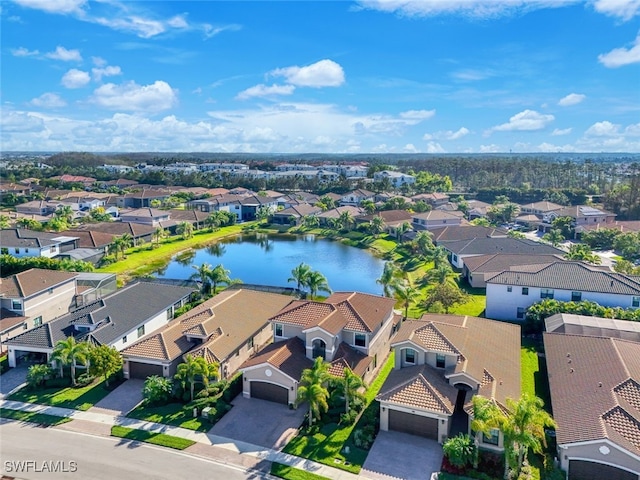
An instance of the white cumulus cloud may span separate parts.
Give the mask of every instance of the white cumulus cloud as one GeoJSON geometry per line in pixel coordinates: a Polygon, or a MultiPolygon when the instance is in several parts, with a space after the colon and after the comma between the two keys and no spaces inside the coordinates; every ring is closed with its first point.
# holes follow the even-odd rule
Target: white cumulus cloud
{"type": "Polygon", "coordinates": [[[564,97],[558,101],[558,105],[563,107],[575,105],[581,103],[586,97],[586,95],[582,94],[571,93],[564,97]]]}
{"type": "Polygon", "coordinates": [[[598,55],[598,61],[608,68],[616,68],[627,65],[636,63],[640,63],[640,33],[635,40],[633,46],[626,48],[622,47],[613,49],[609,53],[598,55]]]}
{"type": "Polygon", "coordinates": [[[163,81],[157,81],[149,85],[139,85],[132,81],[119,85],[109,83],[102,85],[95,90],[91,100],[95,104],[108,109],[116,110],[142,112],[157,112],[172,108],[177,102],[177,93],[169,84],[163,81]]]}
{"type": "Polygon", "coordinates": [[[291,85],[282,85],[272,84],[271,86],[260,84],[249,88],[239,93],[236,97],[236,99],[245,100],[256,97],[263,97],[276,96],[289,95],[293,94],[295,90],[295,86],[291,85]]]}
{"type": "Polygon", "coordinates": [[[56,60],[82,62],[82,57],[79,50],[75,49],[69,50],[61,46],[57,46],[55,51],[44,54],[48,58],[56,60]]]}
{"type": "Polygon", "coordinates": [[[444,149],[439,143],[433,141],[429,141],[427,145],[426,152],[429,153],[446,153],[444,149]]]}
{"type": "Polygon", "coordinates": [[[293,66],[275,69],[268,74],[274,76],[284,77],[287,83],[297,86],[318,88],[323,87],[336,87],[345,83],[345,76],[343,68],[337,63],[329,59],[325,59],[303,67],[297,66],[293,66]]]}
{"type": "Polygon", "coordinates": [[[416,148],[414,144],[408,143],[410,144],[406,144],[403,148],[403,151],[407,153],[418,153],[418,149],[416,148]]]}
{"type": "Polygon", "coordinates": [[[12,55],[13,55],[17,57],[22,57],[35,56],[39,55],[39,51],[35,50],[31,51],[24,47],[18,47],[20,48],[12,49],[11,51],[12,55]]]}
{"type": "Polygon", "coordinates": [[[608,121],[604,121],[600,122],[597,122],[589,127],[585,132],[585,136],[596,136],[600,137],[605,136],[613,136],[618,135],[620,130],[620,126],[612,123],[608,121]]]}
{"type": "Polygon", "coordinates": [[[554,129],[551,134],[553,136],[561,136],[570,134],[572,132],[572,128],[570,126],[569,128],[561,129],[554,129]]]}
{"type": "Polygon", "coordinates": [[[510,118],[509,122],[492,127],[491,131],[533,131],[543,129],[556,118],[550,114],[542,114],[533,110],[527,109],[518,113],[510,118]]]}
{"type": "Polygon", "coordinates": [[[625,21],[630,20],[640,12],[640,0],[595,0],[592,5],[596,11],[605,15],[617,17],[625,21]]]}
{"type": "Polygon", "coordinates": [[[87,72],[76,69],[72,69],[67,72],[63,75],[61,82],[63,86],[70,89],[74,89],[83,87],[89,83],[91,78],[87,72]]]}
{"type": "Polygon", "coordinates": [[[404,119],[411,120],[417,120],[419,121],[431,118],[436,114],[436,110],[434,109],[432,110],[411,110],[400,113],[400,117],[404,119]]]}
{"type": "Polygon", "coordinates": [[[102,79],[102,77],[109,76],[122,75],[121,68],[118,66],[104,66],[106,67],[93,68],[92,71],[93,78],[96,82],[100,82],[102,79]]]}
{"type": "Polygon", "coordinates": [[[45,93],[40,96],[31,100],[29,104],[34,106],[46,108],[52,108],[63,107],[67,105],[65,101],[57,94],[53,93],[45,93]]]}
{"type": "Polygon", "coordinates": [[[469,134],[471,132],[466,127],[462,127],[456,131],[449,130],[445,131],[440,131],[430,134],[428,133],[424,134],[423,139],[426,140],[457,140],[469,134]]]}
{"type": "Polygon", "coordinates": [[[21,6],[45,11],[50,13],[67,14],[80,12],[88,0],[12,0],[21,6]]]}

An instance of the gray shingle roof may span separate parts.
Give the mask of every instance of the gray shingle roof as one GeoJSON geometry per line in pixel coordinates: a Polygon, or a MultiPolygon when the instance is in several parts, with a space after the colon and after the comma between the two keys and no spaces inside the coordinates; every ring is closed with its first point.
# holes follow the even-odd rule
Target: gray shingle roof
{"type": "Polygon", "coordinates": [[[140,282],[123,287],[112,294],[15,337],[4,342],[8,345],[53,348],[56,342],[73,335],[79,340],[86,339],[98,344],[110,345],[148,320],[165,311],[173,305],[193,293],[192,289],[148,282],[140,282]],[[79,332],[74,329],[76,325],[96,326],[89,332],[79,332]]]}
{"type": "Polygon", "coordinates": [[[485,237],[483,238],[475,238],[468,240],[453,241],[444,243],[443,246],[448,250],[459,255],[473,255],[498,253],[517,254],[563,254],[564,252],[554,247],[530,240],[507,237],[489,238],[485,237]]]}
{"type": "Polygon", "coordinates": [[[487,283],[495,284],[516,285],[545,288],[608,293],[627,295],[640,295],[640,278],[601,270],[591,267],[579,262],[565,262],[559,261],[543,267],[536,271],[525,271],[519,270],[505,271],[487,280],[487,283]]]}

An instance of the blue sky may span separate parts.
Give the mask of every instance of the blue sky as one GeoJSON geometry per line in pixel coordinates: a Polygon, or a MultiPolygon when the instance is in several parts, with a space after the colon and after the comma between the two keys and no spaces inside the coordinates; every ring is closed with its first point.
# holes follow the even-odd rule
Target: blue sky
{"type": "Polygon", "coordinates": [[[640,0],[433,0],[296,1],[162,1],[12,0],[1,3],[1,151],[85,151],[106,152],[149,151],[385,153],[579,152],[640,152],[640,0]]]}

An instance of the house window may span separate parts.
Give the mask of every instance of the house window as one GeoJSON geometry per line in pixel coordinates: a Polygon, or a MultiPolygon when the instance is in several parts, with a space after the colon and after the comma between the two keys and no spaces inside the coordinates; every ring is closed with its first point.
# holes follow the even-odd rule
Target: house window
{"type": "Polygon", "coordinates": [[[17,255],[18,254],[20,253],[20,249],[19,248],[15,248],[14,251],[17,255]]]}
{"type": "Polygon", "coordinates": [[[529,288],[527,287],[522,287],[522,295],[528,295],[529,293],[529,288]]]}
{"type": "Polygon", "coordinates": [[[145,334],[145,326],[143,325],[139,327],[138,328],[137,332],[138,338],[139,338],[145,334]]]}
{"type": "Polygon", "coordinates": [[[633,297],[632,302],[632,307],[640,307],[640,296],[636,296],[638,297],[633,297]]]}
{"type": "Polygon", "coordinates": [[[21,301],[17,300],[12,300],[12,310],[22,310],[22,305],[21,301]]]}
{"type": "Polygon", "coordinates": [[[436,354],[436,367],[439,368],[445,368],[445,364],[446,358],[444,354],[438,354],[440,353],[436,354]]]}
{"type": "Polygon", "coordinates": [[[38,326],[42,325],[42,316],[39,316],[34,319],[34,327],[38,327],[38,326]]]}
{"type": "Polygon", "coordinates": [[[126,335],[122,337],[122,341],[123,345],[125,343],[127,343],[127,337],[126,335]]]}
{"type": "Polygon", "coordinates": [[[25,248],[25,253],[29,253],[29,249],[27,248],[25,248]]]}
{"type": "Polygon", "coordinates": [[[507,292],[510,293],[513,291],[513,287],[512,286],[508,286],[507,288],[507,292]]]}
{"type": "Polygon", "coordinates": [[[497,429],[491,429],[490,433],[489,435],[483,434],[483,443],[494,445],[498,445],[499,443],[499,430],[497,429]]]}
{"type": "Polygon", "coordinates": [[[53,288],[49,288],[48,291],[49,294],[53,294],[53,288]]]}
{"type": "Polygon", "coordinates": [[[540,294],[540,298],[543,299],[547,299],[545,298],[552,299],[554,298],[554,290],[552,289],[541,289],[540,294]]]}
{"type": "Polygon", "coordinates": [[[522,307],[518,307],[517,310],[517,319],[524,319],[525,317],[526,308],[522,307]]]}
{"type": "Polygon", "coordinates": [[[573,302],[577,302],[581,301],[582,297],[582,292],[578,292],[574,291],[571,294],[571,301],[573,302]]]}
{"type": "Polygon", "coordinates": [[[452,255],[452,259],[455,264],[458,260],[458,259],[457,255],[453,254],[452,255]]]}
{"type": "Polygon", "coordinates": [[[415,350],[414,350],[410,348],[404,350],[404,359],[405,363],[410,364],[415,364],[416,358],[416,354],[415,350]]]}
{"type": "Polygon", "coordinates": [[[281,324],[276,323],[274,326],[275,336],[278,337],[283,337],[283,325],[281,324]]]}
{"type": "Polygon", "coordinates": [[[247,349],[249,350],[253,348],[254,346],[254,337],[251,337],[247,343],[247,349]]]}
{"type": "Polygon", "coordinates": [[[366,345],[366,335],[364,334],[356,333],[355,336],[355,344],[356,346],[365,347],[366,345]]]}

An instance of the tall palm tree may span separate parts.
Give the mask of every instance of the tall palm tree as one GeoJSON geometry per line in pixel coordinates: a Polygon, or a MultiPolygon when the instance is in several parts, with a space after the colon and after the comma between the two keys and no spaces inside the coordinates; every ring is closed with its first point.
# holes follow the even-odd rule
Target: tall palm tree
{"type": "Polygon", "coordinates": [[[387,261],[384,265],[383,271],[380,278],[375,282],[383,286],[383,295],[387,297],[391,297],[394,283],[397,283],[397,276],[399,271],[393,262],[387,261]]]}
{"type": "Polygon", "coordinates": [[[201,293],[205,294],[210,291],[211,285],[211,276],[213,269],[211,265],[205,262],[200,265],[191,265],[197,271],[191,275],[191,278],[199,280],[201,284],[201,293]]]}
{"type": "Polygon", "coordinates": [[[411,229],[411,226],[409,222],[404,222],[396,228],[396,240],[401,241],[402,237],[405,233],[411,229]]]}
{"type": "Polygon", "coordinates": [[[217,376],[217,364],[208,363],[203,357],[195,357],[188,353],[184,358],[184,362],[178,365],[176,371],[175,378],[182,382],[183,388],[189,383],[191,402],[194,398],[194,390],[195,384],[199,378],[203,385],[207,386],[210,378],[217,376]]]}
{"type": "Polygon", "coordinates": [[[346,231],[350,230],[350,229],[354,222],[354,218],[352,214],[348,211],[344,211],[339,215],[338,220],[338,222],[342,230],[346,230],[346,231]]]}
{"type": "Polygon", "coordinates": [[[473,466],[477,469],[479,458],[479,448],[481,435],[490,435],[492,430],[501,428],[506,419],[503,412],[493,400],[476,394],[472,399],[473,411],[471,429],[475,432],[474,439],[475,446],[473,466]]]}
{"type": "Polygon", "coordinates": [[[54,212],[54,216],[58,218],[64,219],[67,223],[71,223],[72,219],[73,219],[74,213],[72,207],[68,205],[62,205],[57,207],[56,211],[54,212]]]}
{"type": "Polygon", "coordinates": [[[222,283],[229,285],[232,281],[230,277],[229,278],[230,271],[225,269],[222,264],[219,264],[215,267],[214,267],[209,276],[209,278],[212,284],[212,290],[214,295],[216,292],[217,285],[222,283]]]}
{"type": "Polygon", "coordinates": [[[365,211],[368,215],[370,215],[374,213],[376,209],[375,204],[372,200],[368,199],[367,200],[363,200],[360,205],[365,211]]]}
{"type": "Polygon", "coordinates": [[[121,236],[120,248],[123,258],[126,249],[131,248],[134,244],[134,240],[132,236],[132,235],[126,233],[122,235],[121,236]]]}
{"type": "Polygon", "coordinates": [[[330,364],[324,362],[323,357],[317,357],[312,368],[303,370],[301,377],[297,398],[298,402],[308,402],[309,406],[308,419],[310,428],[314,420],[314,416],[320,418],[321,410],[328,411],[328,405],[327,400],[330,394],[324,384],[325,384],[329,377],[328,369],[330,364]]]}
{"type": "Polygon", "coordinates": [[[317,271],[311,271],[307,277],[306,281],[306,285],[309,289],[311,298],[312,300],[318,292],[325,292],[330,294],[331,290],[328,284],[326,277],[321,273],[317,271]]]}
{"type": "Polygon", "coordinates": [[[86,365],[88,359],[88,355],[90,347],[89,343],[85,342],[76,342],[73,336],[63,340],[59,340],[54,347],[52,354],[52,358],[60,363],[60,370],[61,378],[63,375],[63,365],[69,365],[71,369],[71,379],[72,385],[76,386],[75,372],[76,362],[80,362],[86,365]]]}
{"type": "Polygon", "coordinates": [[[405,311],[405,320],[408,316],[408,310],[411,304],[417,300],[420,295],[420,291],[412,286],[407,282],[403,282],[402,284],[399,283],[394,286],[394,294],[395,298],[401,301],[404,307],[405,311]]]}
{"type": "Polygon", "coordinates": [[[341,385],[342,389],[345,399],[345,412],[348,414],[350,410],[350,400],[356,397],[360,394],[359,392],[365,385],[361,377],[352,372],[352,370],[346,367],[345,367],[343,371],[343,377],[341,385]]]}
{"type": "Polygon", "coordinates": [[[167,236],[167,233],[165,229],[161,227],[157,227],[153,233],[153,238],[154,238],[156,242],[156,246],[159,246],[161,240],[167,236]]]}
{"type": "Polygon", "coordinates": [[[448,265],[448,254],[446,250],[441,246],[437,246],[430,251],[428,255],[429,259],[434,262],[434,268],[438,268],[443,265],[448,265]]]}
{"type": "Polygon", "coordinates": [[[292,269],[291,274],[292,275],[288,280],[288,282],[296,282],[297,286],[296,287],[299,291],[301,287],[306,286],[306,284],[308,277],[311,272],[311,267],[303,262],[297,266],[292,269]]]}
{"type": "Polygon", "coordinates": [[[312,229],[318,227],[320,222],[319,223],[319,218],[315,215],[306,215],[302,217],[302,225],[306,228],[312,229]]]}
{"type": "Polygon", "coordinates": [[[190,222],[186,221],[184,221],[179,223],[176,229],[176,232],[180,235],[181,235],[183,239],[187,239],[192,237],[193,235],[193,226],[190,222]]]}
{"type": "Polygon", "coordinates": [[[434,248],[431,233],[427,231],[421,231],[416,234],[414,241],[414,243],[418,254],[427,257],[434,248]]]}
{"type": "Polygon", "coordinates": [[[541,239],[543,241],[549,243],[553,246],[556,247],[562,243],[565,239],[564,235],[562,234],[561,230],[557,229],[553,229],[544,234],[541,239]]]}
{"type": "Polygon", "coordinates": [[[435,268],[430,270],[426,275],[427,279],[432,282],[440,284],[444,284],[450,276],[450,275],[454,273],[452,269],[448,264],[443,263],[435,268]]]}
{"type": "Polygon", "coordinates": [[[380,233],[384,231],[385,223],[383,218],[379,216],[374,216],[370,222],[369,227],[370,232],[377,238],[377,237],[380,233]]]}

